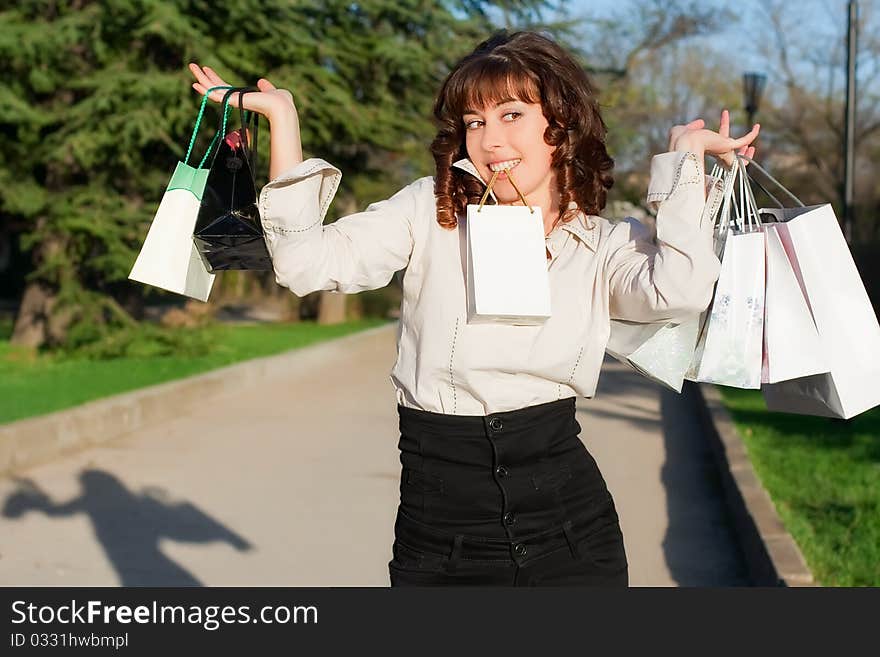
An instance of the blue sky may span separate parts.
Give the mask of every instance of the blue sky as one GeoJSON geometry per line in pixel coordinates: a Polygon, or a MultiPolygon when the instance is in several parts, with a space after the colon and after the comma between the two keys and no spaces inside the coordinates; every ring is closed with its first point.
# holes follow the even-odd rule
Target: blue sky
{"type": "MultiPolygon", "coordinates": [[[[810,35],[820,44],[844,38],[847,24],[847,0],[801,0],[786,3],[790,16],[793,31],[804,37],[810,35]]],[[[742,23],[718,35],[709,41],[707,45],[721,48],[729,44],[743,46],[738,49],[738,61],[748,67],[759,69],[767,64],[761,56],[750,53],[750,39],[754,39],[761,31],[761,0],[738,0],[734,2],[714,0],[707,0],[702,4],[724,6],[742,16],[742,23]]],[[[574,17],[593,13],[607,18],[614,14],[615,10],[624,11],[633,4],[633,0],[568,0],[569,13],[574,17]]],[[[864,16],[872,14],[878,0],[859,0],[860,13],[864,16]]]]}

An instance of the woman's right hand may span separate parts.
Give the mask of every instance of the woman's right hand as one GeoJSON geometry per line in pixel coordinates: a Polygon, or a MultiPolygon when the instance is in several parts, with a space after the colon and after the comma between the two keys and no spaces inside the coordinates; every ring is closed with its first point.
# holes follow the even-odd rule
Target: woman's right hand
{"type": "MultiPolygon", "coordinates": [[[[274,118],[292,112],[297,117],[297,111],[290,91],[283,89],[278,89],[265,78],[261,78],[256,85],[260,91],[246,93],[241,95],[243,109],[264,115],[271,123],[274,118]]],[[[212,69],[208,67],[203,67],[191,62],[188,67],[197,81],[191,85],[200,95],[204,96],[209,88],[215,86],[230,86],[212,69]]],[[[209,99],[221,104],[227,89],[216,89],[209,94],[209,99]]],[[[229,106],[238,108],[239,104],[239,94],[233,94],[229,100],[229,106]]]]}

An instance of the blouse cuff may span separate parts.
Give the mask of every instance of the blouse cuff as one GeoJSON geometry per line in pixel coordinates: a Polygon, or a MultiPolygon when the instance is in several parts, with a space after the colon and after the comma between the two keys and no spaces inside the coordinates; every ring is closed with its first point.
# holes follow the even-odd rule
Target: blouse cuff
{"type": "Polygon", "coordinates": [[[703,169],[703,164],[695,153],[688,151],[671,151],[655,155],[652,159],[650,179],[646,201],[650,208],[656,210],[659,203],[667,200],[680,189],[690,185],[705,184],[703,169]]]}
{"type": "Polygon", "coordinates": [[[317,225],[321,225],[331,202],[335,195],[342,177],[341,171],[321,158],[309,158],[285,171],[263,187],[260,194],[260,215],[265,230],[280,233],[293,233],[306,231],[317,225]]]}

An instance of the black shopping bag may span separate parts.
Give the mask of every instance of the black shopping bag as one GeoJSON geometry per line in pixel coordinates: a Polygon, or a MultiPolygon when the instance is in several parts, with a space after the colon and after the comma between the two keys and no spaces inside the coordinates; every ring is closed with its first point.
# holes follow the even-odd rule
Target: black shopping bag
{"type": "Polygon", "coordinates": [[[258,114],[254,112],[245,113],[241,108],[241,96],[250,91],[259,91],[255,88],[235,88],[226,92],[219,144],[210,168],[193,234],[193,240],[209,272],[225,270],[272,270],[272,265],[265,241],[258,208],[255,178],[257,155],[258,114]],[[241,129],[227,134],[225,107],[232,93],[238,93],[241,122],[241,129]],[[252,141],[247,135],[251,127],[252,141]]]}

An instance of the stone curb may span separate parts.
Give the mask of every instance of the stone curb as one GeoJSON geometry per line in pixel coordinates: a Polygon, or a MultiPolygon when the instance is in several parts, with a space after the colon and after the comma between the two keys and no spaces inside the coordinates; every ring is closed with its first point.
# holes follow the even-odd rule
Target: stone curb
{"type": "Polygon", "coordinates": [[[107,441],[144,427],[177,417],[210,397],[244,389],[268,378],[299,371],[318,370],[327,357],[343,353],[351,343],[364,339],[378,332],[396,330],[396,322],[274,355],[253,359],[200,374],[100,399],[65,410],[0,425],[0,476],[53,459],[60,455],[107,441]]]}
{"type": "Polygon", "coordinates": [[[750,578],[754,586],[818,586],[813,577],[799,548],[784,526],[769,495],[756,474],[741,439],[716,387],[711,384],[692,384],[698,394],[701,418],[720,472],[725,500],[734,520],[735,528],[746,563],[750,578]]]}

